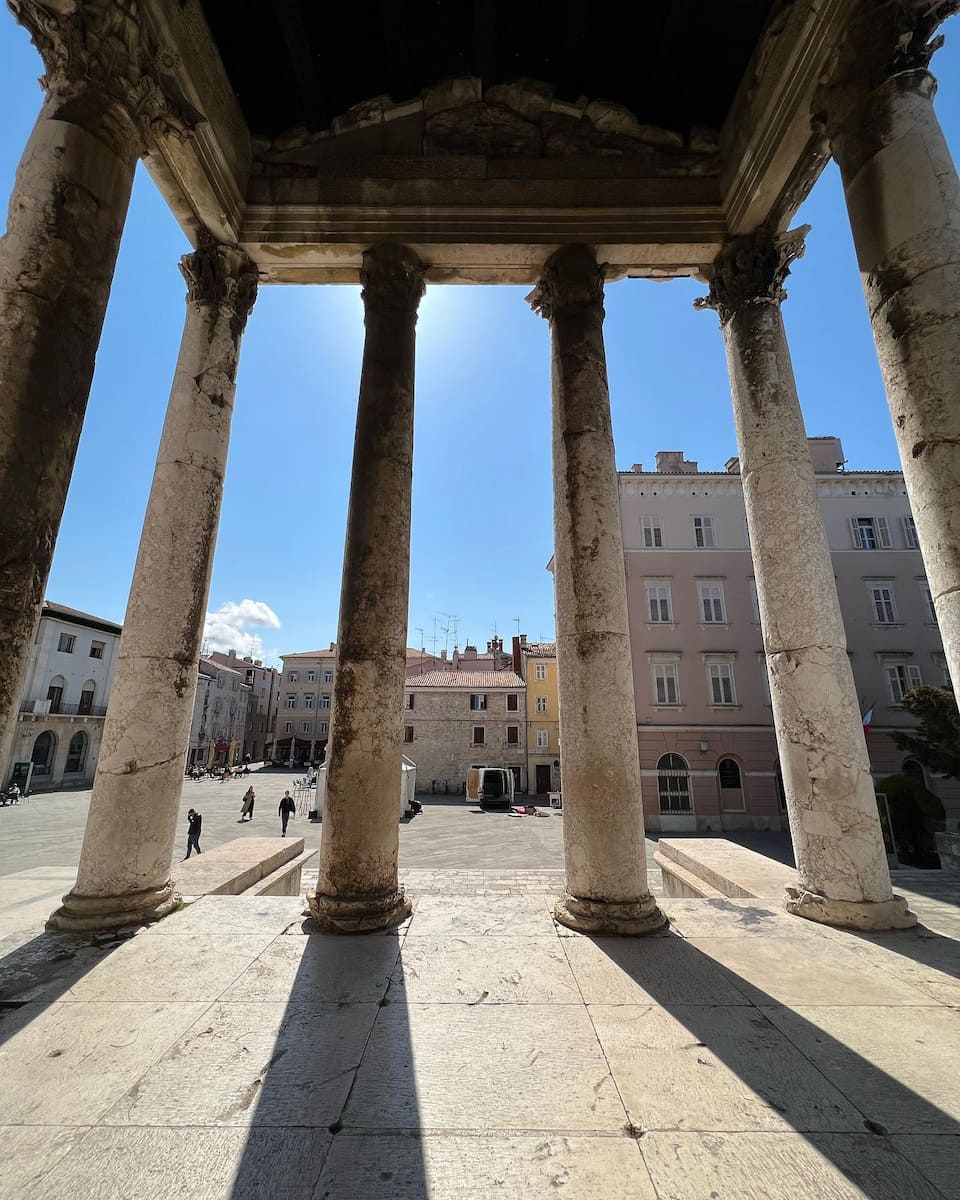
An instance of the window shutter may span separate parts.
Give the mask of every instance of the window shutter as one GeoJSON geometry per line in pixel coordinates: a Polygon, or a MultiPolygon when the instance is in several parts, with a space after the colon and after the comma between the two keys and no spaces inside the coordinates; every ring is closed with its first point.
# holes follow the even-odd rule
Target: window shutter
{"type": "Polygon", "coordinates": [[[850,517],[849,520],[853,547],[859,549],[864,548],[861,538],[861,533],[855,517],[850,517]]]}
{"type": "Polygon", "coordinates": [[[908,690],[922,685],[922,678],[919,666],[912,664],[908,664],[907,668],[908,684],[908,690]]]}
{"type": "Polygon", "coordinates": [[[887,518],[879,517],[874,518],[877,531],[877,535],[878,545],[882,548],[891,548],[892,543],[887,518]]]}

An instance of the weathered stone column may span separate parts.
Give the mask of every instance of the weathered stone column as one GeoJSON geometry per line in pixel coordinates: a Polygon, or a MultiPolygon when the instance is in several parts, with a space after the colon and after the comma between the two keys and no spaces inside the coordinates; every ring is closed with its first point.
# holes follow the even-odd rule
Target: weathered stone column
{"type": "Polygon", "coordinates": [[[383,244],[364,253],[362,275],[366,335],[362,367],[340,605],[337,667],[327,759],[327,775],[317,889],[306,897],[315,923],[323,931],[349,933],[389,928],[405,919],[412,910],[398,881],[399,808],[402,750],[402,708],[408,609],[414,403],[415,329],[419,302],[424,290],[423,266],[405,247],[383,244]]]}
{"type": "Polygon", "coordinates": [[[45,62],[44,104],[20,162],[9,207],[7,230],[0,244],[0,546],[0,777],[7,767],[25,677],[91,385],[96,354],[137,160],[145,136],[157,129],[184,135],[192,118],[163,92],[154,49],[143,43],[134,0],[88,0],[82,5],[9,0],[14,15],[29,31],[45,62]]]}
{"type": "Polygon", "coordinates": [[[177,903],[170,873],[197,680],[197,669],[221,503],[241,335],[256,294],[256,269],[241,251],[222,246],[203,233],[197,250],[180,261],[188,287],[186,322],[165,421],[125,618],[75,887],[48,921],[50,927],[66,930],[105,929],[164,917],[177,903]]]}
{"type": "Polygon", "coordinates": [[[549,320],[552,338],[552,402],[556,611],[564,808],[565,893],[556,906],[556,917],[562,924],[584,932],[632,935],[654,932],[666,923],[648,890],[637,729],[618,491],[603,339],[603,273],[591,248],[573,244],[554,253],[546,263],[540,283],[529,298],[534,310],[549,320]]]}
{"type": "Polygon", "coordinates": [[[786,889],[788,911],[827,924],[864,929],[900,928],[917,923],[903,900],[892,893],[867,751],[827,540],[780,308],[790,261],[803,253],[804,229],[786,235],[757,234],[732,241],[711,269],[711,294],[698,305],[718,310],[727,353],[747,520],[753,557],[776,733],[798,873],[798,886],[786,889]]]}
{"type": "Polygon", "coordinates": [[[888,0],[861,7],[852,22],[832,80],[818,95],[819,112],[841,174],[864,289],[918,537],[954,688],[960,691],[960,181],[932,104],[937,83],[926,67],[943,38],[930,40],[937,23],[960,7],[958,0],[936,4],[914,0],[888,0]]]}

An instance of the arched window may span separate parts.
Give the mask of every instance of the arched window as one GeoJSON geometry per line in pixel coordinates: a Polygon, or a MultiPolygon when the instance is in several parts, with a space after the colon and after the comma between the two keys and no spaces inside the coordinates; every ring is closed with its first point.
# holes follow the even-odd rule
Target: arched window
{"type": "Polygon", "coordinates": [[[56,740],[53,733],[49,731],[44,731],[35,740],[31,757],[33,764],[33,773],[38,776],[50,774],[56,745],[56,740]]]}
{"type": "Polygon", "coordinates": [[[921,784],[925,783],[924,772],[922,765],[915,758],[906,758],[903,762],[901,770],[903,775],[917,779],[921,784]]]}
{"type": "Polygon", "coordinates": [[[691,813],[688,763],[680,756],[670,752],[660,758],[657,765],[660,812],[664,814],[691,813]]]}
{"type": "Polygon", "coordinates": [[[63,694],[65,686],[65,680],[60,674],[52,678],[48,687],[47,699],[50,703],[50,712],[54,714],[59,713],[61,709],[63,694]]]}
{"type": "Polygon", "coordinates": [[[724,758],[719,761],[717,770],[720,793],[720,805],[722,810],[741,810],[745,809],[745,804],[741,773],[739,764],[733,758],[724,758]]]}
{"type": "Polygon", "coordinates": [[[79,711],[80,715],[90,715],[92,711],[96,687],[95,681],[88,679],[83,685],[80,698],[79,711]]]}
{"type": "Polygon", "coordinates": [[[76,774],[82,773],[84,769],[88,744],[87,736],[83,731],[79,731],[71,737],[65,768],[65,773],[76,774]]]}

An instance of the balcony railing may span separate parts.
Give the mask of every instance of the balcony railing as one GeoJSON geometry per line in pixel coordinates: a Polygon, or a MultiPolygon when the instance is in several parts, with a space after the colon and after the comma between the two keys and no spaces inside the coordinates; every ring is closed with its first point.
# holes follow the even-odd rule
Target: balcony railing
{"type": "Polygon", "coordinates": [[[51,716],[58,715],[104,717],[107,710],[105,705],[75,703],[73,704],[42,701],[38,702],[30,700],[20,702],[20,713],[25,714],[47,715],[51,716]]]}

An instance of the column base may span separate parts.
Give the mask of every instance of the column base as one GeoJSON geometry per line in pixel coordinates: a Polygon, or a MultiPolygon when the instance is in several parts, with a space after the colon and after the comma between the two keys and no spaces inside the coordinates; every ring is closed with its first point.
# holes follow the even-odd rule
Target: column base
{"type": "Polygon", "coordinates": [[[830,926],[865,931],[876,931],[911,928],[917,925],[917,916],[908,908],[905,898],[895,895],[885,901],[852,901],[833,899],[790,885],[785,888],[785,906],[787,911],[803,918],[830,926]]]}
{"type": "Polygon", "coordinates": [[[582,899],[565,892],[556,905],[554,911],[555,920],[566,927],[585,934],[628,936],[640,936],[658,932],[668,924],[668,919],[650,895],[633,902],[611,902],[582,899]]]}
{"type": "Polygon", "coordinates": [[[63,904],[47,920],[46,929],[66,932],[82,933],[114,929],[154,922],[170,914],[180,904],[181,897],[171,880],[161,887],[121,896],[87,896],[71,891],[63,899],[63,904]]]}
{"type": "Polygon", "coordinates": [[[396,890],[386,893],[363,896],[338,896],[309,891],[306,897],[310,916],[318,931],[328,933],[351,934],[382,931],[399,925],[411,915],[412,903],[405,897],[403,887],[399,885],[396,890]]]}

